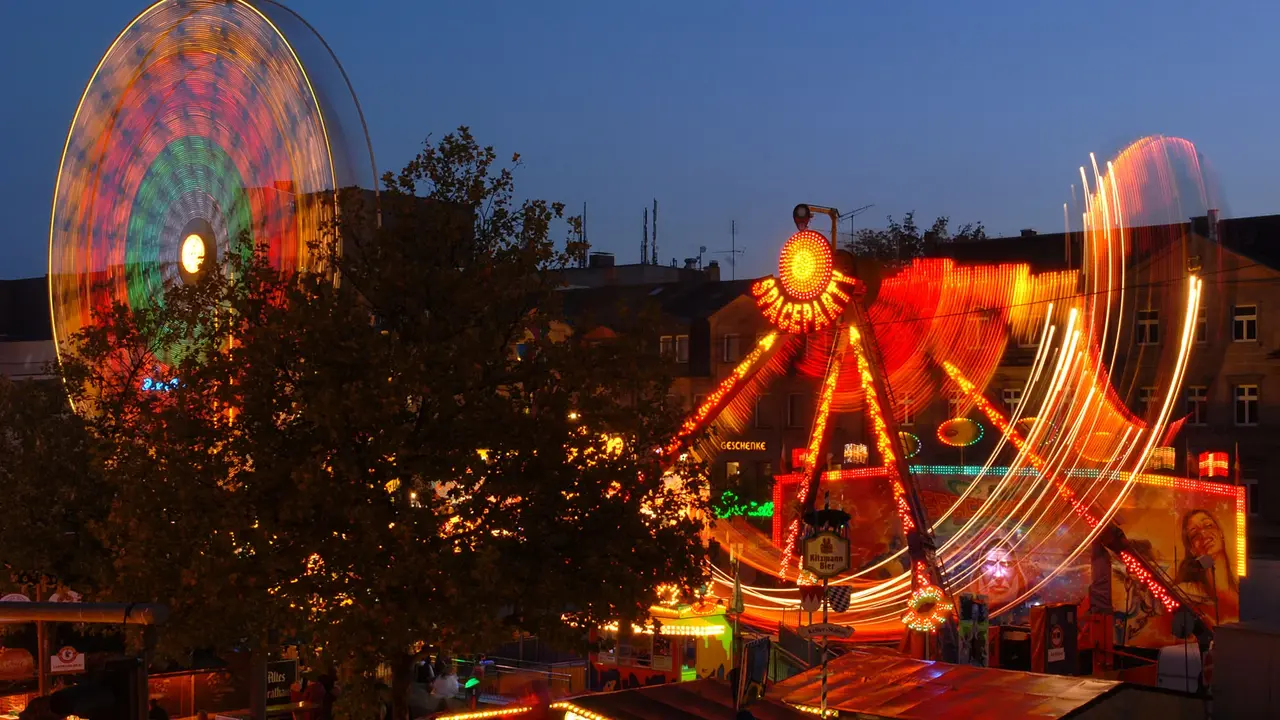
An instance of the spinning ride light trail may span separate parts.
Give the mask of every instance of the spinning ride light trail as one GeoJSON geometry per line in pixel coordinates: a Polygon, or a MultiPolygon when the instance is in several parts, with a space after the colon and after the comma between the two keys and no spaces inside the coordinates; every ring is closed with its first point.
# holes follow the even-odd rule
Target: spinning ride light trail
{"type": "MultiPolygon", "coordinates": [[[[119,302],[136,309],[157,306],[167,285],[195,282],[210,265],[252,248],[264,249],[273,267],[287,273],[318,266],[311,244],[331,237],[338,190],[356,185],[375,190],[377,174],[359,106],[334,55],[304,20],[272,0],[160,0],[143,11],[116,37],[92,74],[72,120],[59,168],[50,223],[49,254],[50,308],[58,356],[71,350],[72,338],[100,312],[119,302]]],[[[173,348],[161,348],[157,358],[162,364],[172,361],[173,348]]]]}

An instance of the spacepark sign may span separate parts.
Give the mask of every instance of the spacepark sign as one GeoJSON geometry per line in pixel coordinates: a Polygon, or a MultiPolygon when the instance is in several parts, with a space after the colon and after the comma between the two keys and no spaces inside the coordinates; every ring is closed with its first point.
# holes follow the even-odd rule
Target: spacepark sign
{"type": "Polygon", "coordinates": [[[851,566],[850,547],[849,540],[833,532],[820,532],[804,540],[802,564],[805,570],[820,578],[829,578],[848,570],[851,566]]]}

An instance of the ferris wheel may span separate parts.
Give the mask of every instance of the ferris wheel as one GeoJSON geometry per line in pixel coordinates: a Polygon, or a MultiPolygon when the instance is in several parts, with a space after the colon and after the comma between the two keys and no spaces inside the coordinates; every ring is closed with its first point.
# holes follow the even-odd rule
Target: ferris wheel
{"type": "Polygon", "coordinates": [[[76,333],[93,321],[94,314],[120,303],[136,309],[161,303],[165,285],[195,282],[213,260],[225,260],[230,252],[263,249],[276,269],[291,272],[314,266],[312,246],[329,229],[339,188],[376,188],[377,173],[362,114],[344,71],[323,39],[301,17],[273,0],[161,0],[142,11],[113,41],[92,74],[73,117],[58,172],[50,225],[48,272],[51,316],[59,358],[68,351],[76,333]]]}

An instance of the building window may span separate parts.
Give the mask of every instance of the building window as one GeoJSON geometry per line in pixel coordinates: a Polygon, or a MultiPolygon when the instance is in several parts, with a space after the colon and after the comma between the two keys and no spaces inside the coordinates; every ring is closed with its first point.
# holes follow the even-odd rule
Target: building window
{"type": "Polygon", "coordinates": [[[914,426],[914,414],[912,408],[910,395],[902,398],[900,403],[901,413],[900,425],[904,426],[914,426]]]}
{"type": "Polygon", "coordinates": [[[665,357],[673,357],[675,352],[674,347],[674,337],[669,335],[660,336],[660,354],[665,357]]]}
{"type": "Polygon", "coordinates": [[[1208,338],[1207,315],[1202,305],[1197,311],[1195,330],[1195,336],[1194,340],[1196,344],[1207,344],[1208,338]]]}
{"type": "Polygon", "coordinates": [[[1186,388],[1186,410],[1189,424],[1202,426],[1207,424],[1207,388],[1203,386],[1191,386],[1186,388]]]}
{"type": "Polygon", "coordinates": [[[757,477],[761,480],[771,480],[773,476],[772,463],[768,461],[757,462],[757,477]]]}
{"type": "Polygon", "coordinates": [[[769,428],[770,424],[767,417],[767,409],[766,404],[769,396],[761,394],[756,400],[754,416],[754,424],[756,428],[769,428]]]}
{"type": "Polygon", "coordinates": [[[1246,491],[1246,505],[1247,513],[1251,516],[1256,516],[1261,514],[1260,494],[1260,487],[1256,479],[1244,479],[1243,481],[1246,491]]]}
{"type": "Polygon", "coordinates": [[[740,461],[727,461],[725,464],[725,475],[726,481],[732,482],[738,479],[740,474],[740,461]]]}
{"type": "Polygon", "coordinates": [[[1159,310],[1141,310],[1136,313],[1136,343],[1140,345],[1151,345],[1159,343],[1159,310]]]}
{"type": "Polygon", "coordinates": [[[1257,305],[1238,305],[1233,307],[1233,340],[1237,342],[1257,341],[1257,305]]]}
{"type": "Polygon", "coordinates": [[[1156,396],[1157,388],[1153,386],[1146,386],[1139,389],[1139,400],[1143,415],[1149,417],[1152,415],[1157,398],[1156,396]]]}
{"type": "Polygon", "coordinates": [[[741,358],[741,336],[737,334],[727,334],[723,336],[723,362],[738,362],[741,358]]]}
{"type": "Polygon", "coordinates": [[[689,361],[689,335],[677,335],[675,338],[675,343],[676,361],[680,363],[685,363],[689,361]]]}
{"type": "Polygon", "coordinates": [[[1258,413],[1259,389],[1257,385],[1236,385],[1235,390],[1235,425],[1240,426],[1253,426],[1258,424],[1258,413]]]}
{"type": "Polygon", "coordinates": [[[1017,407],[1021,400],[1022,396],[1022,388],[1006,388],[1002,390],[1002,399],[1008,413],[1011,415],[1016,411],[1017,407]]]}
{"type": "Polygon", "coordinates": [[[803,418],[802,415],[802,403],[803,395],[796,393],[788,394],[787,401],[787,427],[792,428],[801,427],[803,418]]]}

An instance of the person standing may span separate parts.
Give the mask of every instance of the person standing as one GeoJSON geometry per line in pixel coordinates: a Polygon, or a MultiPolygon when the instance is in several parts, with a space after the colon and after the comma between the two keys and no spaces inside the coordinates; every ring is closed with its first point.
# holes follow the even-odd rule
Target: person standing
{"type": "Polygon", "coordinates": [[[457,675],[453,663],[442,658],[432,685],[431,696],[434,706],[438,709],[448,709],[458,692],[459,686],[457,675]]]}
{"type": "Polygon", "coordinates": [[[170,720],[170,717],[168,713],[159,703],[159,698],[150,698],[150,708],[148,714],[148,720],[170,720]]]}

